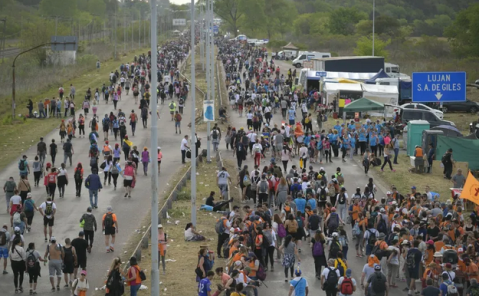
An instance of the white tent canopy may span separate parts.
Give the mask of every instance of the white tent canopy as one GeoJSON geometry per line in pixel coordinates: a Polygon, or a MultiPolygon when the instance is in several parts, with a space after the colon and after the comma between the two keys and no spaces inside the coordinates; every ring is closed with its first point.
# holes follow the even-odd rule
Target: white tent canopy
{"type": "Polygon", "coordinates": [[[398,105],[399,94],[397,86],[389,85],[361,84],[363,91],[363,97],[367,98],[371,100],[385,104],[398,105]]]}
{"type": "Polygon", "coordinates": [[[329,93],[336,93],[342,90],[345,91],[353,91],[362,92],[361,84],[349,83],[330,83],[328,82],[324,84],[324,89],[323,87],[324,92],[329,93]]]}

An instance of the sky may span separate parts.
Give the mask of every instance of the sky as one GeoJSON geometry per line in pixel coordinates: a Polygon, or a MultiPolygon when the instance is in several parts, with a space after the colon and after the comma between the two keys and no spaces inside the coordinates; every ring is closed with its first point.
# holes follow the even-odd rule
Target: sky
{"type": "Polygon", "coordinates": [[[191,3],[191,0],[170,0],[170,4],[171,3],[179,5],[189,3],[191,3]]]}

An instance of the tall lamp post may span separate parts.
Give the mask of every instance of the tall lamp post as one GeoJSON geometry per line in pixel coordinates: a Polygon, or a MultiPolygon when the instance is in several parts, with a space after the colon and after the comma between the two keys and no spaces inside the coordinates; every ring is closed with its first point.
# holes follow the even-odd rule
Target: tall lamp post
{"type": "Polygon", "coordinates": [[[372,14],[373,19],[372,34],[372,56],[375,56],[375,0],[373,0],[373,16],[372,14]]]}
{"type": "MultiPolygon", "coordinates": [[[[191,5],[190,10],[191,15],[190,28],[191,38],[190,42],[191,70],[191,96],[192,100],[191,107],[191,140],[192,146],[196,144],[196,129],[195,122],[196,118],[195,105],[195,89],[196,85],[195,78],[195,36],[195,5],[194,0],[191,0],[191,5]]],[[[191,216],[191,221],[195,226],[197,221],[196,208],[196,150],[194,146],[191,150],[191,216]]]]}

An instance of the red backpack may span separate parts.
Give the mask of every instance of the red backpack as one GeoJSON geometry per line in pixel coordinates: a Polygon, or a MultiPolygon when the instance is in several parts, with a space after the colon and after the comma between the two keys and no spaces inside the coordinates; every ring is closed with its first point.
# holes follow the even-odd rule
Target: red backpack
{"type": "Polygon", "coordinates": [[[342,282],[340,290],[341,294],[346,295],[352,295],[353,293],[353,284],[351,278],[348,278],[344,277],[342,282]]]}
{"type": "Polygon", "coordinates": [[[124,175],[129,176],[134,176],[134,170],[133,166],[129,165],[128,164],[125,168],[124,173],[124,175]]]}

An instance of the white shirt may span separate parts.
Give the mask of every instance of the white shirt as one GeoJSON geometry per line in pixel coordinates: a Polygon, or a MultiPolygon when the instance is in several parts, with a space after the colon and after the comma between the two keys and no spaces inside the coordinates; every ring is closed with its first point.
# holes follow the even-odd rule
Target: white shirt
{"type": "Polygon", "coordinates": [[[179,148],[183,151],[186,150],[188,145],[188,142],[184,137],[181,142],[181,147],[179,148]]]}
{"type": "Polygon", "coordinates": [[[253,146],[252,151],[253,149],[253,152],[257,153],[261,153],[262,149],[262,145],[258,143],[255,143],[253,146]]]}
{"type": "Polygon", "coordinates": [[[254,143],[256,142],[257,134],[255,132],[251,132],[251,133],[247,135],[248,138],[250,142],[254,143]]]}
{"type": "Polygon", "coordinates": [[[66,176],[67,174],[67,173],[66,169],[59,168],[58,173],[57,177],[58,176],[66,176]]]}
{"type": "Polygon", "coordinates": [[[247,119],[251,120],[253,117],[254,116],[253,113],[247,113],[246,115],[247,119]]]}
{"type": "Polygon", "coordinates": [[[321,274],[321,276],[324,276],[325,280],[327,279],[330,271],[329,268],[330,268],[337,273],[338,278],[340,277],[340,273],[338,269],[336,269],[333,267],[327,266],[329,267],[324,268],[324,269],[321,274]]]}
{"type": "MultiPolygon", "coordinates": [[[[43,212],[48,219],[51,219],[52,218],[53,211],[52,212],[52,214],[48,215],[45,212],[47,206],[46,203],[48,202],[43,202],[40,206],[39,208],[43,210],[43,212]]],[[[54,202],[50,202],[52,203],[52,210],[55,210],[56,210],[56,204],[54,202]]]]}
{"type": "Polygon", "coordinates": [[[303,158],[308,158],[309,154],[308,153],[308,148],[304,146],[300,148],[299,151],[299,156],[303,158]]]}
{"type": "Polygon", "coordinates": [[[72,287],[75,286],[75,281],[77,281],[76,286],[74,293],[74,295],[79,295],[79,289],[87,289],[88,291],[89,287],[88,280],[85,278],[84,282],[79,279],[74,280],[72,284],[72,287]]]}
{"type": "Polygon", "coordinates": [[[20,196],[18,195],[13,195],[10,199],[10,200],[13,205],[17,205],[21,204],[22,200],[20,196]]]}
{"type": "Polygon", "coordinates": [[[16,246],[15,246],[13,251],[10,252],[11,260],[14,261],[19,261],[26,260],[26,253],[23,247],[22,247],[18,245],[16,246]]]}

